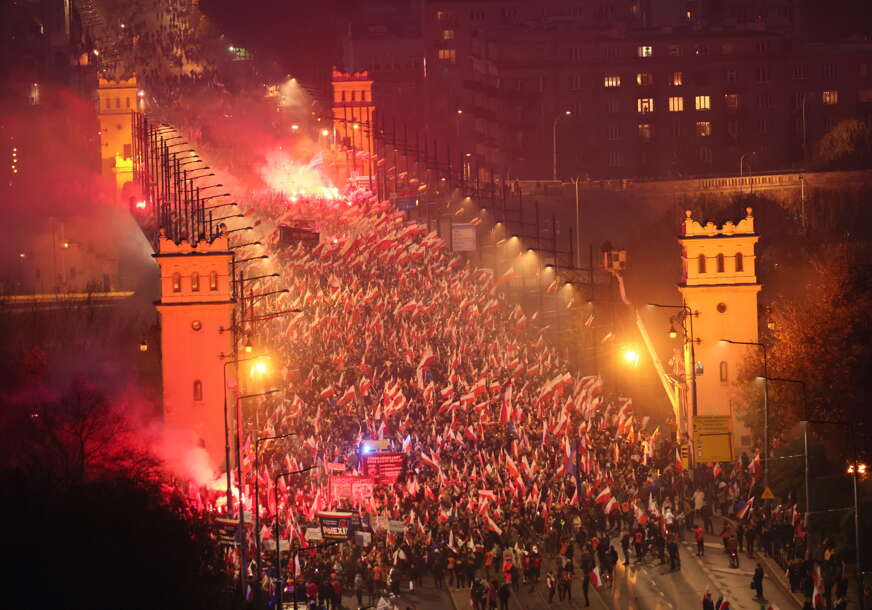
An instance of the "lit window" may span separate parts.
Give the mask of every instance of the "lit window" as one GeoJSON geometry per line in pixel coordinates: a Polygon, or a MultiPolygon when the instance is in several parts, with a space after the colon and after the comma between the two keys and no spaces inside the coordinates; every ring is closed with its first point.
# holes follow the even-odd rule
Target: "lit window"
{"type": "Polygon", "coordinates": [[[668,110],[671,112],[683,112],[683,97],[679,96],[673,97],[668,97],[668,110]]]}
{"type": "Polygon", "coordinates": [[[676,86],[683,86],[683,72],[677,71],[672,73],[671,85],[676,86]]]}
{"type": "Polygon", "coordinates": [[[653,82],[653,75],[650,73],[637,73],[636,77],[636,81],[639,86],[650,86],[653,82]]]}
{"type": "Polygon", "coordinates": [[[172,275],[172,286],[173,292],[181,292],[181,274],[177,272],[172,275]]]}
{"type": "Polygon", "coordinates": [[[739,107],[739,96],[736,94],[725,94],[724,99],[726,108],[730,110],[737,110],[739,107]]]}
{"type": "Polygon", "coordinates": [[[450,48],[446,49],[438,49],[438,59],[442,60],[452,64],[456,63],[456,49],[450,48]]]}
{"type": "Polygon", "coordinates": [[[649,45],[642,45],[638,47],[638,57],[651,57],[653,54],[653,47],[649,45]]]}
{"type": "Polygon", "coordinates": [[[724,383],[728,382],[728,363],[725,361],[720,361],[720,381],[724,383]]]}
{"type": "Polygon", "coordinates": [[[696,122],[696,134],[699,136],[706,137],[711,135],[711,122],[707,121],[696,122]]]}
{"type": "Polygon", "coordinates": [[[735,254],[735,272],[744,272],[744,267],[743,254],[739,252],[735,254]]]}
{"type": "Polygon", "coordinates": [[[699,254],[697,258],[698,273],[703,274],[701,273],[706,273],[706,260],[704,254],[699,254]]]}
{"type": "Polygon", "coordinates": [[[717,273],[723,273],[725,269],[725,261],[723,253],[718,253],[716,260],[717,268],[717,273]]]}
{"type": "Polygon", "coordinates": [[[436,14],[436,19],[440,21],[448,19],[450,15],[451,14],[446,11],[437,11],[436,14]]]}
{"type": "Polygon", "coordinates": [[[822,91],[822,101],[824,105],[834,105],[838,103],[838,91],[822,91]]]}
{"type": "Polygon", "coordinates": [[[642,141],[647,142],[651,141],[652,137],[652,125],[648,123],[639,123],[638,126],[638,130],[639,136],[642,141]]]}
{"type": "Polygon", "coordinates": [[[699,111],[700,110],[711,110],[711,101],[710,96],[706,95],[695,96],[695,109],[699,111]]]}
{"type": "Polygon", "coordinates": [[[215,292],[218,288],[218,278],[217,273],[216,271],[212,271],[211,273],[210,271],[210,290],[215,292]]]}
{"type": "Polygon", "coordinates": [[[199,272],[193,272],[191,276],[191,291],[199,291],[200,282],[199,281],[199,272]]]}
{"type": "Polygon", "coordinates": [[[621,84],[621,80],[620,76],[604,76],[604,87],[619,87],[621,84]]]}
{"type": "Polygon", "coordinates": [[[637,98],[637,112],[642,114],[654,112],[654,98],[637,98]]]}
{"type": "Polygon", "coordinates": [[[203,401],[203,385],[201,380],[195,380],[193,383],[193,401],[203,401]]]}
{"type": "Polygon", "coordinates": [[[444,29],[446,30],[442,30],[442,39],[445,40],[453,40],[455,36],[455,31],[452,29],[444,29]]]}

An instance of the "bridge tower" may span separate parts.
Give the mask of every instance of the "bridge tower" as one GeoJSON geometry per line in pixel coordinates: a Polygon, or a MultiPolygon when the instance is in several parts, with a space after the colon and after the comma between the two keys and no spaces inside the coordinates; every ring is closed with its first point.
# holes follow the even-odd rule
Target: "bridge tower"
{"type": "MultiPolygon", "coordinates": [[[[334,143],[359,151],[365,151],[370,158],[374,151],[373,142],[373,118],[375,107],[372,95],[373,81],[369,76],[367,71],[348,73],[339,72],[335,68],[332,72],[333,106],[333,133],[334,143]]],[[[352,158],[348,162],[348,174],[353,175],[369,174],[369,161],[352,158]]]]}
{"type": "Polygon", "coordinates": [[[98,81],[98,117],[100,128],[101,162],[101,172],[104,178],[115,185],[117,197],[120,194],[124,185],[133,179],[133,134],[132,113],[140,110],[141,102],[137,80],[134,76],[125,80],[110,80],[100,77],[98,81]]]}
{"type": "Polygon", "coordinates": [[[225,229],[210,241],[203,238],[193,244],[183,237],[178,243],[168,238],[162,229],[154,256],[160,268],[161,299],[155,304],[160,316],[161,336],[164,420],[165,433],[174,437],[182,435],[193,443],[206,449],[214,465],[223,464],[225,456],[224,402],[225,398],[224,363],[219,354],[231,354],[232,312],[234,305],[231,288],[231,272],[232,254],[225,229]]]}
{"type": "MultiPolygon", "coordinates": [[[[711,222],[703,224],[693,219],[691,210],[686,211],[679,240],[682,250],[682,282],[677,285],[684,302],[695,315],[692,321],[695,340],[697,415],[733,415],[733,444],[750,445],[750,439],[739,431],[744,429],[736,423],[730,388],[748,349],[756,347],[725,344],[722,339],[746,342],[758,342],[758,295],[762,286],[757,282],[755,245],[760,237],[755,232],[754,219],[750,206],[744,218],[735,223],[729,220],[720,227],[711,222]]],[[[693,430],[692,421],[688,421],[688,430],[693,430]]],[[[688,409],[689,419],[694,415],[688,409]]]]}

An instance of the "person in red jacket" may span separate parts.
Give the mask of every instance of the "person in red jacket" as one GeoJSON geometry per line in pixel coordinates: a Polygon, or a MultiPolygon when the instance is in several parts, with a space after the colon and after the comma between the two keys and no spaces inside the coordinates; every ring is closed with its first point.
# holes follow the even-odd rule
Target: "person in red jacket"
{"type": "Polygon", "coordinates": [[[694,533],[697,546],[697,556],[700,557],[704,556],[704,531],[698,524],[694,528],[694,533]]]}

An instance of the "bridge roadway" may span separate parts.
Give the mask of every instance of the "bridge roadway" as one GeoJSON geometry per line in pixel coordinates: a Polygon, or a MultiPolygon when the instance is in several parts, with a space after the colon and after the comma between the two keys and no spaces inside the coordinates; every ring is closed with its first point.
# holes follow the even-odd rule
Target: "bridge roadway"
{"type": "MultiPolygon", "coordinates": [[[[577,571],[572,586],[572,599],[561,601],[556,596],[550,605],[543,575],[549,569],[554,570],[554,559],[548,556],[543,563],[542,578],[532,592],[528,584],[522,584],[518,593],[513,592],[509,604],[510,610],[534,610],[540,608],[552,608],[556,610],[576,610],[589,607],[593,610],[679,610],[701,608],[701,600],[704,593],[710,590],[714,601],[722,594],[733,610],[756,610],[772,608],[779,610],[797,610],[801,607],[782,587],[772,574],[767,573],[764,579],[764,601],[754,599],[754,594],[749,585],[757,561],[741,553],[739,569],[730,568],[720,540],[716,535],[706,535],[705,556],[697,559],[695,542],[689,532],[685,532],[685,539],[680,549],[681,571],[670,572],[667,565],[659,565],[657,558],[650,558],[639,565],[632,556],[630,565],[625,566],[622,557],[615,571],[615,582],[597,590],[591,585],[589,592],[590,606],[585,605],[581,576],[577,571]]],[[[468,590],[451,588],[440,590],[433,589],[431,577],[427,575],[423,586],[410,593],[404,582],[400,597],[395,602],[399,609],[413,608],[417,610],[442,610],[453,607],[457,610],[466,610],[472,608],[468,590]]],[[[344,607],[358,608],[355,596],[345,595],[344,607]]],[[[715,533],[720,532],[721,520],[714,518],[715,533]]],[[[364,605],[371,603],[365,595],[364,605]]]]}

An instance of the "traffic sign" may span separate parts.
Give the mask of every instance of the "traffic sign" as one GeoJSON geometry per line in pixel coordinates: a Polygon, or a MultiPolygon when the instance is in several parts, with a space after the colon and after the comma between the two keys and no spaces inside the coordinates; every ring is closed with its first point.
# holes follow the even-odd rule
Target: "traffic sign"
{"type": "Polygon", "coordinates": [[[775,498],[774,494],[770,488],[766,487],[760,497],[765,500],[774,500],[775,498]]]}
{"type": "Polygon", "coordinates": [[[697,462],[729,462],[733,461],[732,446],[731,415],[714,415],[704,416],[698,415],[693,418],[693,440],[697,462]]]}

